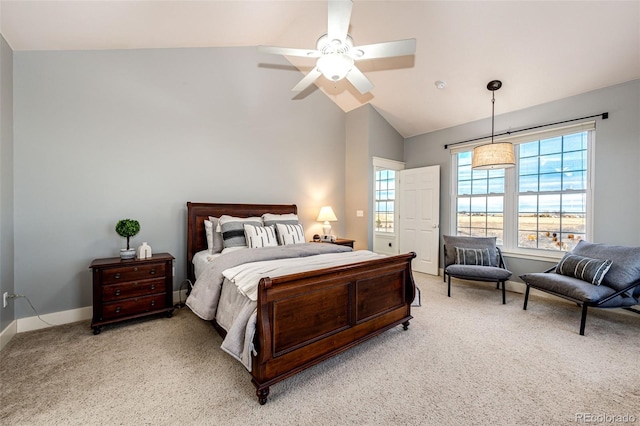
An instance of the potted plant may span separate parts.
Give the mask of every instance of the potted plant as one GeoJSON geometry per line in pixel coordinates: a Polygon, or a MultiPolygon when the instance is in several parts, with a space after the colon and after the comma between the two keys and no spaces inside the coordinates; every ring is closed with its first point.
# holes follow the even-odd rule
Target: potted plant
{"type": "Polygon", "coordinates": [[[121,259],[134,259],[137,250],[130,248],[130,238],[136,235],[140,230],[140,225],[137,220],[129,219],[123,219],[118,221],[115,227],[115,231],[121,236],[126,238],[127,244],[126,249],[120,249],[120,255],[121,259]]]}

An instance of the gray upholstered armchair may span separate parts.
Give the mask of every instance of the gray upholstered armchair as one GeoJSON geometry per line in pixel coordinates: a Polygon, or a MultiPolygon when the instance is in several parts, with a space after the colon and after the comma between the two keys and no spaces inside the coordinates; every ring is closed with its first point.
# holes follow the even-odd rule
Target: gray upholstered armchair
{"type": "Polygon", "coordinates": [[[580,335],[584,335],[585,325],[588,307],[607,308],[623,308],[636,312],[640,311],[631,307],[640,304],[640,247],[630,247],[591,243],[584,241],[580,241],[572,252],[566,254],[558,264],[544,272],[524,274],[520,276],[527,286],[525,294],[523,309],[527,309],[530,290],[532,288],[572,301],[582,308],[582,313],[580,327],[580,335]]]}
{"type": "Polygon", "coordinates": [[[448,296],[451,297],[451,277],[474,281],[495,282],[498,289],[502,284],[502,303],[506,304],[505,283],[513,273],[507,269],[500,249],[496,246],[496,237],[476,237],[450,236],[444,235],[444,274],[443,279],[448,283],[448,296]]]}

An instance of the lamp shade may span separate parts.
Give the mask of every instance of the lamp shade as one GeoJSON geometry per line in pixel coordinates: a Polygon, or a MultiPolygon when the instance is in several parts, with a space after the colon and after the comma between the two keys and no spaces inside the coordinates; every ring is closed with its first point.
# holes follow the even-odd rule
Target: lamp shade
{"type": "Polygon", "coordinates": [[[489,143],[475,147],[473,151],[472,164],[472,168],[480,170],[499,169],[509,168],[515,166],[514,149],[513,144],[506,142],[501,142],[499,143],[489,143]]]}
{"type": "Polygon", "coordinates": [[[338,81],[346,77],[353,67],[354,61],[350,56],[338,53],[332,53],[318,58],[317,65],[318,70],[328,79],[334,81],[338,81]]]}
{"type": "Polygon", "coordinates": [[[337,221],[337,216],[336,218],[335,214],[330,206],[322,206],[320,210],[319,214],[317,218],[317,221],[325,222],[328,221],[337,221]]]}

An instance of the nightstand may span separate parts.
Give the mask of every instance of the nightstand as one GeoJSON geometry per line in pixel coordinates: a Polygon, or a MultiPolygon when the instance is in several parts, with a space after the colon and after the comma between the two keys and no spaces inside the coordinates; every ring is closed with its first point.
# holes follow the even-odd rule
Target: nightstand
{"type": "MultiPolygon", "coordinates": [[[[333,244],[347,246],[353,248],[355,240],[340,238],[335,238],[337,239],[333,242],[330,242],[333,244]]],[[[310,241],[313,242],[323,242],[321,241],[310,241]]],[[[331,243],[329,242],[324,242],[327,243],[331,243]]]]}
{"type": "Polygon", "coordinates": [[[337,238],[333,243],[334,244],[346,246],[352,247],[353,249],[355,240],[341,238],[337,238]]]}
{"type": "Polygon", "coordinates": [[[168,253],[160,253],[146,259],[121,260],[120,257],[96,259],[89,265],[93,272],[93,318],[91,324],[94,334],[99,334],[102,326],[144,316],[165,313],[167,317],[172,317],[173,308],[173,263],[174,257],[168,253]]]}

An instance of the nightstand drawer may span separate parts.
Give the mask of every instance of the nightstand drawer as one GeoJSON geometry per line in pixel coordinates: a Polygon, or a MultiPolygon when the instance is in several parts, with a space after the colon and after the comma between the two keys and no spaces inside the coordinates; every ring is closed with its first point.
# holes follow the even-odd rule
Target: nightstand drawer
{"type": "Polygon", "coordinates": [[[165,307],[165,294],[156,294],[153,295],[128,299],[122,300],[117,302],[105,303],[103,307],[103,320],[107,320],[124,316],[139,314],[163,308],[165,307]]]}
{"type": "Polygon", "coordinates": [[[133,297],[148,295],[155,293],[161,293],[165,292],[165,281],[163,276],[162,278],[156,279],[135,281],[119,284],[104,285],[102,293],[104,302],[106,302],[133,297]]]}
{"type": "Polygon", "coordinates": [[[103,284],[110,284],[130,281],[147,279],[155,277],[164,277],[165,273],[165,263],[152,263],[150,264],[140,264],[123,267],[105,269],[101,271],[103,284]]]}

